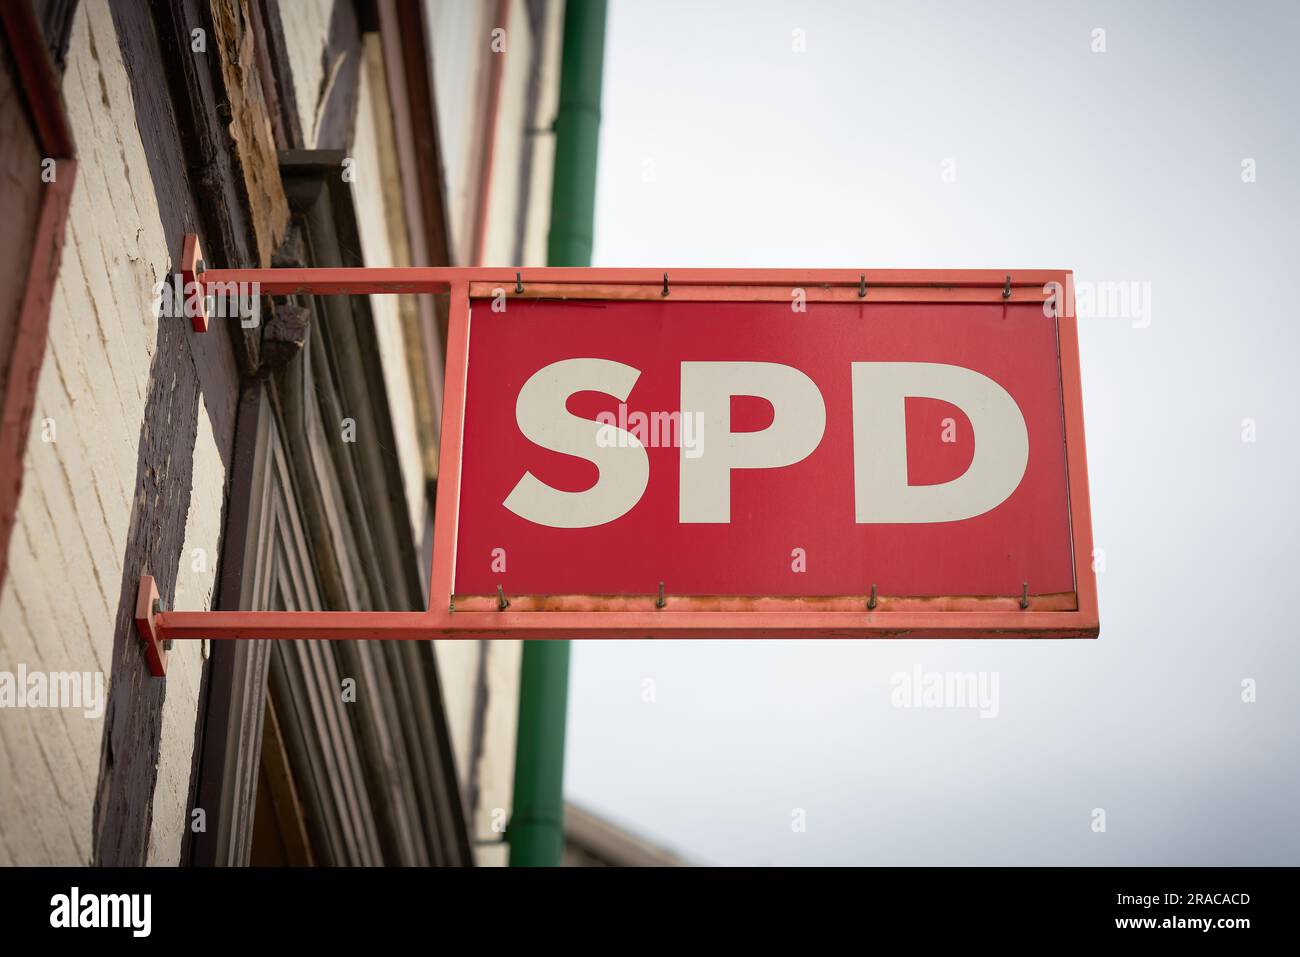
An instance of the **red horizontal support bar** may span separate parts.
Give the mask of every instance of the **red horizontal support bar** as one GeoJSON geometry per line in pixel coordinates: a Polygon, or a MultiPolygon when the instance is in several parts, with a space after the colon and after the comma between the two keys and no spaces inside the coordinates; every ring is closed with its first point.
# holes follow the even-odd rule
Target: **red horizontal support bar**
{"type": "Polygon", "coordinates": [[[1095,637],[1098,629],[1086,616],[1074,611],[1030,611],[936,612],[800,611],[766,612],[649,610],[640,612],[532,611],[463,611],[440,608],[424,612],[282,612],[224,611],[164,612],[154,607],[158,594],[151,576],[141,578],[135,621],[152,675],[165,675],[168,645],[174,640],[372,640],[612,638],[690,638],[706,632],[710,638],[887,637],[949,638],[1042,637],[1095,637]]]}
{"type": "Polygon", "coordinates": [[[761,617],[753,612],[650,611],[617,615],[621,624],[604,624],[589,612],[456,612],[445,616],[423,612],[156,612],[151,633],[160,641],[205,639],[218,640],[418,640],[490,637],[641,637],[651,632],[686,637],[707,630],[709,637],[809,636],[820,627],[841,627],[845,636],[861,637],[860,632],[869,629],[889,634],[892,620],[898,622],[902,633],[924,630],[928,633],[961,635],[971,623],[986,619],[989,633],[1026,634],[1061,629],[1061,617],[1071,612],[968,612],[961,626],[952,623],[952,613],[887,612],[870,615],[865,610],[849,612],[804,612],[764,613],[762,626],[746,620],[761,617]]]}
{"type": "MultiPolygon", "coordinates": [[[[447,292],[453,284],[493,282],[512,292],[515,282],[536,283],[659,285],[667,273],[671,286],[740,285],[771,286],[858,286],[865,276],[866,287],[981,288],[1004,287],[1008,272],[995,270],[953,270],[937,283],[933,271],[904,270],[668,269],[638,269],[549,267],[530,269],[431,267],[343,267],[333,268],[210,269],[200,274],[199,280],[206,288],[218,284],[258,284],[261,294],[283,295],[294,294],[405,294],[447,292]]],[[[1049,282],[1059,281],[1061,271],[1026,270],[1010,273],[1012,288],[1041,287],[1049,282]]]]}
{"type": "Polygon", "coordinates": [[[155,613],[153,626],[159,639],[296,639],[361,640],[378,638],[416,640],[434,637],[428,612],[260,612],[238,611],[163,612],[155,613]]]}
{"type": "Polygon", "coordinates": [[[200,274],[199,281],[207,290],[216,285],[258,284],[260,294],[280,295],[303,294],[404,294],[447,292],[461,270],[445,268],[387,267],[342,267],[334,268],[213,269],[200,274]]]}

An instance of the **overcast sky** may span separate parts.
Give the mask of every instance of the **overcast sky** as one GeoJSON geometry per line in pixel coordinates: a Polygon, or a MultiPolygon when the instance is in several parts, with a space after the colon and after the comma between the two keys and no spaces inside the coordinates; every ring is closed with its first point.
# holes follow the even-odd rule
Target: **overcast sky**
{"type": "Polygon", "coordinates": [[[706,864],[1300,864],[1299,627],[1296,620],[1299,321],[1292,281],[1300,271],[1298,3],[706,3],[612,0],[609,15],[594,264],[598,266],[1073,268],[1080,282],[1133,282],[1150,291],[1149,310],[1082,320],[1080,333],[1094,531],[1106,565],[1099,575],[1102,639],[1070,642],[575,642],[565,783],[570,797],[706,864]],[[995,720],[964,710],[892,708],[890,676],[919,664],[924,670],[997,672],[1000,712],[995,720]],[[1256,681],[1256,702],[1243,702],[1242,680],[1256,681]],[[1093,831],[1095,808],[1105,809],[1105,833],[1093,831]],[[796,808],[806,812],[806,831],[791,827],[796,808]],[[655,703],[643,701],[646,678],[654,681],[655,703]]]}

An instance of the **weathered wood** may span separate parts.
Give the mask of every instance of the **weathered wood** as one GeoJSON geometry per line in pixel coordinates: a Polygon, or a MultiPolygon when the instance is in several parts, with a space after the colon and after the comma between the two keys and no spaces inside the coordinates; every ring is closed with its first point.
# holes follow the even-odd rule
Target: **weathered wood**
{"type": "MultiPolygon", "coordinates": [[[[190,336],[185,323],[161,321],[138,448],[134,499],[115,626],[112,667],[92,828],[94,863],[136,865],[147,862],[166,684],[149,677],[132,622],[137,581],[142,572],[153,573],[166,605],[173,601],[176,573],[185,537],[201,391],[219,453],[229,467],[238,376],[229,338],[222,336],[190,336]]],[[[176,66],[180,42],[175,31],[182,28],[188,52],[189,21],[177,27],[178,13],[159,3],[150,6],[118,0],[111,5],[122,56],[131,84],[139,130],[173,262],[179,262],[184,234],[198,231],[201,206],[208,220],[224,223],[224,235],[209,246],[223,256],[248,244],[233,240],[242,217],[233,193],[222,187],[222,175],[229,179],[228,163],[215,177],[205,164],[196,178],[182,158],[196,154],[191,145],[199,135],[188,122],[205,111],[198,105],[176,110],[168,93],[187,89],[168,68],[176,66]]],[[[207,85],[208,105],[213,103],[211,84],[207,85]]]]}
{"type": "Polygon", "coordinates": [[[261,348],[262,365],[258,373],[263,374],[281,369],[301,353],[305,345],[312,312],[306,307],[290,302],[279,302],[272,305],[269,318],[264,321],[261,348]]]}
{"type": "MultiPolygon", "coordinates": [[[[133,79],[137,71],[153,80],[139,91],[156,101],[163,90],[170,96],[164,101],[180,134],[174,150],[157,159],[150,152],[151,166],[181,158],[196,195],[202,198],[189,231],[199,234],[211,264],[252,266],[260,263],[256,229],[250,209],[239,145],[231,134],[231,103],[225,87],[222,44],[218,42],[209,0],[153,0],[148,8],[153,14],[149,29],[154,35],[148,60],[142,56],[127,64],[133,79]],[[207,52],[197,53],[192,48],[192,31],[205,31],[207,52]],[[165,86],[157,86],[159,74],[165,86]]],[[[260,329],[243,329],[238,323],[226,323],[243,372],[248,373],[257,368],[260,329]]],[[[125,12],[138,5],[128,0],[114,0],[114,19],[120,23],[132,22],[125,12]]],[[[153,113],[157,106],[136,100],[142,113],[153,113]]]]}
{"type": "Polygon", "coordinates": [[[259,70],[250,0],[230,0],[213,5],[214,41],[221,54],[210,51],[220,65],[228,102],[229,132],[243,175],[242,185],[256,242],[258,263],[264,267],[270,264],[272,254],[282,241],[288,223],[288,209],[280,179],[275,140],[270,113],[259,70]]]}
{"type": "Polygon", "coordinates": [[[188,514],[199,398],[198,380],[185,348],[186,330],[181,323],[161,323],[158,347],[151,369],[149,391],[139,447],[133,511],[121,582],[99,775],[93,817],[94,863],[112,865],[144,865],[147,857],[162,726],[162,708],[167,683],[150,677],[134,629],[133,612],[139,575],[153,574],[165,604],[171,604],[185,532],[184,517],[188,514]],[[188,423],[188,427],[161,428],[163,422],[188,423]]]}

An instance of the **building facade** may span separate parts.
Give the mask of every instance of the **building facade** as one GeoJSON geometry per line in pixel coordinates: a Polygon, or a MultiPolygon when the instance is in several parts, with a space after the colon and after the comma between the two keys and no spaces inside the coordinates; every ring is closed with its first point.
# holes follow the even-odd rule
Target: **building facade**
{"type": "Polygon", "coordinates": [[[201,334],[166,304],[188,234],[198,234],[208,264],[226,267],[544,264],[563,10],[561,1],[207,0],[6,2],[0,64],[0,156],[8,233],[0,247],[0,268],[11,281],[0,309],[0,363],[4,401],[0,678],[8,674],[9,701],[0,693],[0,864],[504,864],[500,834],[509,820],[520,660],[518,644],[481,642],[177,642],[164,679],[150,678],[132,622],[138,576],[154,575],[166,609],[407,610],[425,607],[437,457],[446,303],[437,297],[252,297],[201,334]],[[78,708],[29,693],[83,676],[78,708]]]}

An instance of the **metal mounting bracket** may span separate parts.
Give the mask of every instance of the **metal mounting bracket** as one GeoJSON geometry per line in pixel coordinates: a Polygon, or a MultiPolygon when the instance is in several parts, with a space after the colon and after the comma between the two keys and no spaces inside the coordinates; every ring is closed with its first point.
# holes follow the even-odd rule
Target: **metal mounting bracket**
{"type": "Polygon", "coordinates": [[[160,599],[154,578],[147,574],[141,576],[138,588],[135,612],[135,621],[136,629],[144,644],[144,651],[151,675],[155,677],[165,677],[170,642],[162,639],[158,632],[156,618],[160,611],[160,599]]]}
{"type": "Polygon", "coordinates": [[[181,263],[181,272],[183,285],[182,303],[188,300],[190,290],[197,287],[200,293],[198,300],[198,308],[191,317],[191,324],[193,332],[204,333],[208,331],[209,321],[207,313],[207,303],[206,288],[202,282],[202,276],[205,270],[202,251],[196,234],[187,234],[184,240],[181,263]]]}

